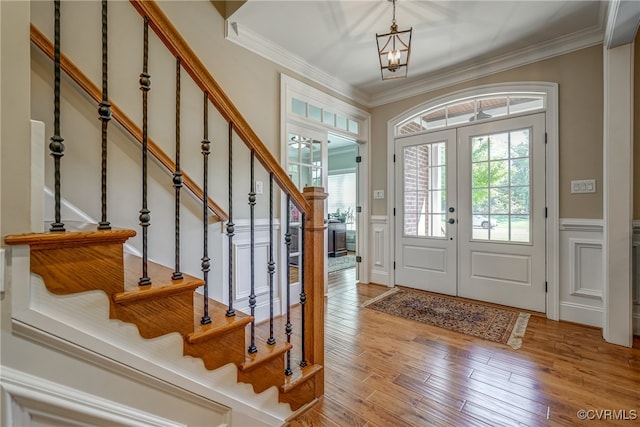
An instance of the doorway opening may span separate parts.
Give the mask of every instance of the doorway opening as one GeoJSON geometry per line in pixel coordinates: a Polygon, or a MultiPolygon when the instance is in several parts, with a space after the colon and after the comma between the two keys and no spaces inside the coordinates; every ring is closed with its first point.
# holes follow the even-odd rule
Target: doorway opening
{"type": "Polygon", "coordinates": [[[360,205],[358,198],[358,183],[359,179],[358,168],[358,144],[355,140],[344,137],[334,133],[328,133],[328,176],[327,191],[329,195],[327,201],[327,253],[328,257],[327,270],[329,274],[346,269],[356,269],[356,253],[358,237],[358,223],[356,219],[356,214],[360,205]]]}
{"type": "MultiPolygon", "coordinates": [[[[333,195],[325,203],[325,219],[331,228],[331,242],[328,229],[325,233],[325,293],[328,289],[328,274],[329,260],[356,260],[355,268],[350,268],[354,273],[354,282],[368,283],[369,273],[367,220],[369,216],[368,187],[368,144],[370,129],[370,116],[367,112],[283,74],[281,78],[281,126],[282,132],[281,161],[300,190],[307,185],[320,186],[333,195]],[[338,159],[344,157],[348,163],[342,165],[330,157],[338,159]],[[335,228],[342,228],[333,240],[335,228]],[[333,244],[330,257],[329,243],[333,244]],[[352,184],[355,180],[355,198],[352,184]],[[329,189],[337,186],[335,190],[329,189]]],[[[285,261],[294,269],[299,262],[301,254],[294,252],[294,257],[285,261]]],[[[292,293],[296,293],[300,283],[290,283],[292,293]]],[[[287,290],[285,280],[281,277],[281,293],[287,290]]],[[[283,205],[281,215],[288,211],[283,205]]],[[[282,215],[281,222],[286,220],[282,215]]]]}

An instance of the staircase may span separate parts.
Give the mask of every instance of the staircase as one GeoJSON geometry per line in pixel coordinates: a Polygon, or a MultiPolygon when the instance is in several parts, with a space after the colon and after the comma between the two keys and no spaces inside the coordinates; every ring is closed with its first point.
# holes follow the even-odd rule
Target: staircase
{"type": "Polygon", "coordinates": [[[207,370],[214,370],[232,362],[238,369],[237,381],[251,384],[255,393],[260,393],[273,386],[278,387],[279,402],[289,403],[294,411],[315,399],[316,375],[323,367],[316,365],[309,365],[300,369],[296,376],[285,376],[284,356],[293,346],[288,343],[268,345],[265,340],[258,341],[258,351],[252,354],[246,352],[246,330],[253,318],[241,312],[232,317],[226,316],[227,306],[212,299],[208,299],[211,324],[202,325],[201,295],[195,291],[204,284],[201,279],[185,274],[181,280],[162,280],[171,276],[172,269],[154,263],[150,264],[149,273],[153,283],[147,286],[138,286],[141,258],[123,252],[123,246],[127,239],[136,235],[133,230],[95,231],[95,224],[84,224],[81,230],[62,233],[33,233],[6,236],[5,244],[29,246],[31,271],[41,277],[50,293],[57,295],[66,295],[98,290],[106,292],[109,303],[109,318],[134,324],[142,338],[150,339],[176,332],[182,336],[184,355],[202,359],[207,370]]]}
{"type": "MultiPolygon", "coordinates": [[[[289,306],[295,306],[302,323],[294,326],[287,307],[284,331],[277,332],[278,339],[255,322],[255,317],[232,308],[230,288],[226,304],[208,296],[206,249],[203,259],[204,278],[184,273],[176,274],[177,268],[166,266],[127,251],[124,246],[139,233],[133,230],[108,227],[102,229],[96,224],[67,224],[66,230],[5,235],[4,242],[15,249],[16,264],[20,264],[20,253],[27,253],[30,273],[38,275],[54,299],[97,291],[104,292],[108,305],[108,318],[135,325],[141,338],[148,340],[179,333],[183,355],[201,360],[205,370],[213,371],[225,369],[231,364],[237,368],[236,382],[250,385],[256,395],[276,388],[277,402],[289,405],[291,414],[315,402],[323,393],[323,323],[324,309],[323,282],[324,232],[323,211],[325,194],[321,188],[309,187],[300,193],[279,164],[156,4],[151,1],[130,1],[134,9],[147,20],[149,26],[205,95],[205,102],[211,102],[229,126],[229,144],[232,145],[232,130],[251,152],[251,165],[256,157],[273,182],[303,215],[304,283],[301,301],[291,299],[289,306]],[[141,284],[141,275],[149,278],[150,284],[141,284]]],[[[169,173],[180,172],[185,185],[202,204],[204,210],[205,246],[207,233],[218,221],[226,227],[230,247],[233,234],[232,218],[208,195],[206,186],[202,189],[157,145],[110,99],[112,117],[131,138],[141,144],[169,173]]],[[[88,97],[99,103],[103,92],[62,53],[59,66],[88,97]]],[[[32,24],[31,41],[48,56],[55,60],[55,46],[32,24]]],[[[36,320],[32,326],[57,334],[55,327],[36,320]]],[[[20,317],[20,307],[14,307],[15,319],[28,325],[33,320],[20,317]]],[[[285,240],[291,238],[288,221],[285,240]]],[[[90,350],[102,355],[99,347],[90,350]]],[[[215,291],[218,296],[225,292],[215,291]]]]}

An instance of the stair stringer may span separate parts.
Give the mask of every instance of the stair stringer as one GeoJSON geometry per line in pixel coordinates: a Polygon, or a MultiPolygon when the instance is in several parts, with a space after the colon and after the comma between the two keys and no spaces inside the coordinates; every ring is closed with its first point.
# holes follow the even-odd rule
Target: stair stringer
{"type": "Polygon", "coordinates": [[[287,403],[278,403],[278,390],[275,386],[256,394],[251,384],[237,382],[238,370],[234,364],[228,364],[220,368],[210,371],[205,368],[202,360],[183,355],[183,337],[176,332],[151,339],[142,339],[135,325],[109,318],[109,300],[103,291],[92,291],[62,296],[50,294],[40,276],[29,272],[29,247],[15,245],[12,249],[13,290],[12,295],[12,328],[15,333],[116,372],[137,378],[141,381],[160,380],[232,409],[233,426],[282,425],[293,412],[287,403]]]}

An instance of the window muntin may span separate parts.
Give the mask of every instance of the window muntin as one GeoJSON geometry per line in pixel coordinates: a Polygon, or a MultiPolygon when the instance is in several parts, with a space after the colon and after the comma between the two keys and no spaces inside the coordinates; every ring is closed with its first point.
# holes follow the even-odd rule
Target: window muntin
{"type": "Polygon", "coordinates": [[[361,126],[359,121],[339,113],[310,102],[306,102],[292,96],[291,101],[291,112],[297,115],[316,122],[320,122],[325,125],[353,135],[359,135],[361,130],[361,126]]]}
{"type": "Polygon", "coordinates": [[[526,243],[531,243],[531,180],[530,171],[531,129],[528,128],[477,136],[471,138],[471,169],[472,240],[526,243]]]}
{"type": "Polygon", "coordinates": [[[435,142],[420,145],[404,147],[402,154],[403,170],[404,174],[403,185],[403,232],[406,237],[427,237],[446,238],[446,142],[435,142]]]}
{"type": "Polygon", "coordinates": [[[405,120],[396,126],[395,131],[396,136],[405,136],[432,130],[463,125],[473,122],[493,119],[499,117],[504,117],[525,112],[545,109],[545,95],[537,93],[519,93],[505,93],[487,94],[473,98],[458,99],[442,105],[442,104],[423,111],[405,120]]]}

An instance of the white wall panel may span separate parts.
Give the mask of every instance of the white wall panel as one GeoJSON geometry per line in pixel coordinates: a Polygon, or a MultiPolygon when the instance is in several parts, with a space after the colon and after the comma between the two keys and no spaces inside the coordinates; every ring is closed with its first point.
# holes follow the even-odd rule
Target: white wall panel
{"type": "Polygon", "coordinates": [[[392,263],[389,258],[390,251],[389,244],[389,226],[387,216],[371,216],[371,247],[369,251],[371,259],[371,282],[390,286],[394,285],[390,281],[390,270],[392,267],[392,263]]]}
{"type": "Polygon", "coordinates": [[[594,220],[566,218],[560,220],[560,320],[564,320],[599,327],[603,327],[603,254],[602,250],[603,238],[602,220],[594,220]]]}

